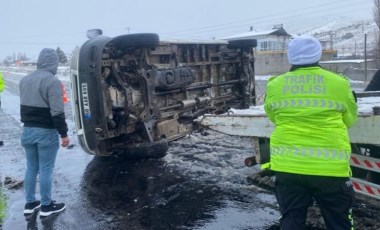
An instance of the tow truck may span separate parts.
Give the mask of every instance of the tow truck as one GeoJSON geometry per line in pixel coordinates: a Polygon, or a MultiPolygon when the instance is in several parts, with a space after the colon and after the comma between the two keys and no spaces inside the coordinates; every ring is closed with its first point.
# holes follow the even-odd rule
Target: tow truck
{"type": "MultiPolygon", "coordinates": [[[[365,196],[375,198],[380,200],[380,91],[357,92],[358,101],[358,107],[359,113],[358,120],[354,126],[349,129],[349,133],[352,149],[352,153],[350,163],[353,175],[351,179],[356,192],[365,196]]],[[[214,115],[208,114],[204,116],[196,121],[202,126],[212,130],[230,135],[243,136],[250,137],[254,150],[254,155],[244,161],[248,167],[267,162],[270,158],[269,143],[271,134],[274,128],[273,124],[266,115],[263,106],[252,106],[248,109],[242,110],[231,109],[228,113],[220,115],[214,115]]],[[[257,183],[262,183],[266,186],[273,187],[273,180],[264,179],[260,175],[261,172],[255,172],[247,178],[257,183]]]]}

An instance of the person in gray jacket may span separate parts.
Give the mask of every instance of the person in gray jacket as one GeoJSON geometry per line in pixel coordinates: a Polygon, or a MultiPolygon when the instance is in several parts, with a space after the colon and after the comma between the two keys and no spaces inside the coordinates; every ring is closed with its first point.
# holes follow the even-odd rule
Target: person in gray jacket
{"type": "Polygon", "coordinates": [[[58,55],[54,49],[44,48],[39,55],[37,65],[37,70],[26,76],[19,82],[20,96],[20,107],[21,121],[24,125],[21,138],[21,143],[25,151],[26,161],[26,167],[24,187],[26,203],[24,211],[24,214],[31,214],[40,209],[40,216],[45,217],[62,211],[66,208],[64,203],[57,203],[52,200],[51,192],[52,190],[52,176],[56,158],[59,147],[59,135],[62,147],[67,147],[70,141],[67,134],[68,130],[65,119],[64,106],[62,91],[62,84],[56,76],[59,62],[58,55]],[[35,195],[37,178],[39,173],[40,195],[41,201],[37,200],[35,195]]]}

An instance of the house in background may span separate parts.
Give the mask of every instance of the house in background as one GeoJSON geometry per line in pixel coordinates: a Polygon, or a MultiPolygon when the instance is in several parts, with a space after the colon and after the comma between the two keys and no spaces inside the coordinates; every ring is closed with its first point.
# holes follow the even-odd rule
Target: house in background
{"type": "MultiPolygon", "coordinates": [[[[292,37],[292,35],[286,32],[287,31],[283,28],[283,24],[277,24],[279,25],[274,25],[272,29],[267,31],[253,31],[253,28],[251,27],[249,32],[238,34],[224,38],[226,40],[257,39],[257,46],[254,50],[255,56],[255,75],[277,75],[286,72],[290,69],[290,65],[287,58],[287,46],[292,37]]],[[[328,44],[322,41],[321,41],[323,52],[321,60],[330,60],[336,55],[336,51],[330,49],[328,44]]]]}
{"type": "Polygon", "coordinates": [[[252,26],[249,32],[239,34],[235,35],[225,38],[227,40],[231,40],[252,39],[257,39],[257,46],[255,50],[256,54],[262,54],[270,52],[284,52],[291,37],[291,35],[286,32],[283,28],[282,24],[274,25],[272,29],[267,31],[254,31],[252,26]]]}
{"type": "Polygon", "coordinates": [[[257,39],[257,46],[254,50],[255,56],[255,75],[274,75],[282,73],[289,69],[289,65],[287,61],[287,45],[292,36],[284,29],[282,24],[274,25],[271,30],[263,31],[254,31],[252,26],[249,32],[237,34],[223,39],[230,40],[253,39],[257,39]]]}

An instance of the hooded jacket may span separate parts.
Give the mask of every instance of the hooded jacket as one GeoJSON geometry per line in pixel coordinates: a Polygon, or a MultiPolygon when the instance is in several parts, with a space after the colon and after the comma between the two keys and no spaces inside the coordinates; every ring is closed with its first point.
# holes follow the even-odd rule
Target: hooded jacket
{"type": "Polygon", "coordinates": [[[37,65],[37,70],[26,76],[19,82],[20,96],[20,106],[21,122],[23,122],[25,127],[37,127],[51,129],[56,129],[62,138],[67,137],[67,133],[68,129],[65,121],[64,106],[62,95],[62,84],[59,79],[55,75],[57,72],[59,62],[57,53],[54,49],[44,48],[39,55],[37,65]]]}

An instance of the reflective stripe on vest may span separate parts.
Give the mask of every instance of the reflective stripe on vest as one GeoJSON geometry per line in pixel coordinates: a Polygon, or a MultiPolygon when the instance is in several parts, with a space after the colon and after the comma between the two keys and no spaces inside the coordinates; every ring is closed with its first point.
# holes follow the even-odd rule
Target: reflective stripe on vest
{"type": "Polygon", "coordinates": [[[337,101],[330,100],[326,99],[309,99],[305,98],[307,99],[288,99],[276,101],[269,104],[268,105],[269,108],[274,111],[279,109],[297,107],[304,107],[321,108],[335,110],[339,112],[344,112],[346,109],[344,104],[337,101]]]}
{"type": "Polygon", "coordinates": [[[352,152],[343,150],[335,149],[313,148],[307,147],[309,148],[302,147],[280,146],[278,147],[272,147],[270,148],[270,152],[271,156],[277,156],[275,155],[282,156],[290,156],[304,158],[314,158],[318,159],[331,160],[348,161],[350,158],[351,153],[352,152]]]}

